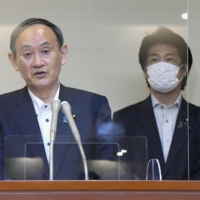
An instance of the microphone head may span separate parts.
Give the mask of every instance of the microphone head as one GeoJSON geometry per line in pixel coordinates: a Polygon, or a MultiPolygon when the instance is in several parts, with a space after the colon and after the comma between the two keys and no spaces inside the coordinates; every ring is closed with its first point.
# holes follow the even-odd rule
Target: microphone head
{"type": "Polygon", "coordinates": [[[59,111],[61,106],[61,103],[59,99],[55,99],[57,100],[53,100],[52,105],[51,103],[52,113],[51,127],[51,131],[52,130],[56,132],[57,128],[58,114],[59,111]]]}
{"type": "Polygon", "coordinates": [[[71,113],[71,108],[70,104],[66,101],[63,101],[61,104],[61,111],[65,114],[69,112],[71,113]]]}
{"type": "Polygon", "coordinates": [[[51,107],[53,112],[55,111],[56,112],[60,110],[61,104],[61,103],[59,99],[56,99],[52,101],[51,107]]]}
{"type": "Polygon", "coordinates": [[[77,142],[81,141],[79,132],[72,116],[71,112],[71,108],[70,104],[66,101],[63,101],[61,104],[61,110],[66,117],[67,117],[69,125],[73,135],[74,135],[74,137],[77,142]]]}

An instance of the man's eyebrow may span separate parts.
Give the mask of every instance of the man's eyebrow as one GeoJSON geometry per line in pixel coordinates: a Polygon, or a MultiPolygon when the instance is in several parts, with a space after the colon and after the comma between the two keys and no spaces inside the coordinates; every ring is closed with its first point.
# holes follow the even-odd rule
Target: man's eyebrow
{"type": "MultiPolygon", "coordinates": [[[[149,57],[159,56],[157,57],[161,56],[157,53],[153,53],[148,56],[149,57]]],[[[163,56],[175,56],[175,54],[173,53],[167,53],[163,56]]]]}
{"type": "Polygon", "coordinates": [[[21,51],[26,48],[32,47],[29,45],[24,45],[21,47],[21,51]]]}
{"type": "MultiPolygon", "coordinates": [[[[25,50],[24,49],[32,47],[31,45],[24,45],[21,47],[21,51],[25,50]]],[[[40,44],[40,46],[50,46],[52,45],[48,42],[43,42],[45,43],[40,44]]]]}

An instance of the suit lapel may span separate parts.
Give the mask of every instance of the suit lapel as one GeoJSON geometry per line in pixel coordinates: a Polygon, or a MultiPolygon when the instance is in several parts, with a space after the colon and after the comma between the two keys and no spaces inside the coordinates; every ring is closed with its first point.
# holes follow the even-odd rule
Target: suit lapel
{"type": "MultiPolygon", "coordinates": [[[[188,138],[189,134],[189,128],[190,126],[191,128],[195,120],[193,110],[188,109],[188,103],[183,99],[182,98],[181,106],[179,110],[178,116],[176,122],[175,128],[174,129],[174,133],[168,157],[163,174],[164,177],[168,171],[169,171],[170,167],[174,161],[179,151],[185,143],[185,142],[188,138]],[[186,124],[186,119],[190,120],[189,121],[189,127],[188,126],[187,122],[186,124]],[[189,115],[187,111],[187,109],[189,111],[189,115]],[[179,125],[182,124],[182,126],[179,125]]],[[[188,148],[188,146],[185,146],[185,148],[188,148]]],[[[185,152],[184,150],[183,154],[185,152]]]]}
{"type": "Polygon", "coordinates": [[[142,102],[139,108],[138,119],[140,124],[143,131],[141,134],[141,135],[145,135],[147,137],[148,149],[148,153],[149,153],[148,157],[152,156],[152,158],[154,158],[158,159],[162,170],[164,166],[164,161],[161,144],[159,134],[155,117],[152,105],[151,96],[149,96],[146,100],[142,102]]]}
{"type": "MultiPolygon", "coordinates": [[[[25,87],[25,88],[21,90],[15,102],[17,106],[14,110],[11,111],[11,114],[14,120],[19,131],[23,137],[24,142],[24,145],[31,142],[36,143],[40,142],[41,144],[41,134],[34,107],[31,99],[28,92],[27,87],[25,87]],[[31,137],[24,137],[25,136],[33,136],[31,137]]],[[[48,165],[44,147],[43,145],[39,145],[36,149],[33,144],[31,148],[31,146],[28,147],[33,157],[41,157],[43,158],[43,168],[41,168],[42,166],[38,165],[42,172],[45,173],[45,176],[48,177],[48,165]]]]}
{"type": "MultiPolygon", "coordinates": [[[[11,111],[11,114],[19,132],[23,136],[28,135],[34,137],[34,142],[38,142],[41,144],[42,142],[41,132],[39,126],[37,118],[33,104],[28,91],[27,87],[26,87],[20,91],[18,97],[15,101],[16,105],[15,109],[11,111]]],[[[76,92],[72,89],[60,85],[60,91],[59,98],[61,101],[66,101],[70,103],[72,111],[72,114],[76,114],[75,120],[76,124],[79,119],[79,115],[80,111],[75,103],[76,99],[76,92]]],[[[62,142],[67,143],[71,142],[75,143],[73,135],[68,124],[62,121],[64,116],[60,110],[58,120],[57,134],[58,140],[55,142],[62,142]]],[[[43,158],[43,168],[40,164],[38,166],[41,170],[44,179],[49,179],[49,167],[45,153],[44,146],[39,144],[37,149],[35,145],[28,145],[29,152],[30,156],[35,157],[39,157],[43,158]]],[[[55,146],[54,151],[54,180],[59,173],[59,171],[62,167],[62,163],[68,150],[69,144],[64,144],[66,145],[55,146]]],[[[24,137],[24,144],[30,142],[30,138],[24,137]]]]}
{"type": "Polygon", "coordinates": [[[36,115],[32,101],[28,93],[28,92],[27,88],[24,88],[18,96],[18,97],[15,102],[17,106],[14,110],[11,111],[11,114],[18,128],[18,129],[22,135],[41,135],[40,129],[39,126],[37,119],[37,115],[36,115]]]}
{"type": "MultiPolygon", "coordinates": [[[[63,114],[60,109],[59,113],[57,130],[57,134],[56,137],[57,137],[56,141],[58,142],[56,147],[55,148],[54,154],[56,158],[56,166],[54,163],[54,178],[55,176],[55,179],[58,174],[62,164],[65,158],[65,156],[69,147],[69,144],[72,140],[74,143],[74,138],[68,123],[63,121],[64,117],[64,114],[63,114]],[[65,143],[64,144],[64,145],[61,144],[65,143]],[[60,146],[59,144],[60,142],[60,146]]],[[[71,89],[64,87],[61,83],[60,87],[60,91],[59,98],[61,102],[63,101],[67,101],[71,106],[72,114],[76,114],[74,115],[76,116],[75,123],[78,117],[79,110],[78,110],[74,107],[74,103],[76,99],[76,95],[74,93],[71,89]]]]}

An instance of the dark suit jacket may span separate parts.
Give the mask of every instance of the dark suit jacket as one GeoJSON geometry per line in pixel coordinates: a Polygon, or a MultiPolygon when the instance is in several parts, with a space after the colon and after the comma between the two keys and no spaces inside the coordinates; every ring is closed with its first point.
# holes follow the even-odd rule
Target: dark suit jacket
{"type": "Polygon", "coordinates": [[[188,103],[183,99],[182,100],[176,123],[173,137],[170,149],[166,163],[165,164],[162,149],[156,121],[153,110],[152,103],[150,95],[147,99],[136,104],[129,106],[118,111],[114,113],[114,121],[118,123],[123,129],[125,134],[129,136],[146,136],[147,140],[148,148],[148,160],[155,158],[159,160],[161,168],[162,176],[162,180],[179,180],[196,179],[200,179],[199,169],[200,149],[200,128],[199,107],[188,103]],[[188,148],[189,150],[189,160],[188,157],[188,148]],[[187,118],[190,121],[187,124],[187,118]]]}
{"type": "MultiPolygon", "coordinates": [[[[40,130],[33,104],[28,92],[27,87],[10,93],[4,94],[0,96],[0,179],[32,179],[42,180],[49,179],[49,168],[45,153],[40,130]],[[40,161],[34,160],[33,162],[32,158],[39,158],[40,161]],[[29,159],[24,159],[25,157],[29,159]]],[[[106,98],[96,94],[80,90],[66,87],[60,84],[60,91],[59,98],[61,101],[67,101],[70,103],[72,110],[72,114],[76,114],[75,121],[81,135],[84,146],[86,157],[88,159],[107,160],[112,159],[112,149],[102,144],[108,140],[107,134],[112,134],[112,128],[107,128],[111,122],[111,112],[106,98]],[[98,145],[93,144],[96,142],[102,143],[98,145]]],[[[64,122],[64,116],[60,110],[58,120],[58,124],[56,142],[54,149],[54,179],[61,180],[80,179],[84,179],[83,167],[80,154],[68,124],[64,122]]],[[[95,178],[93,175],[91,178],[95,178]]]]}

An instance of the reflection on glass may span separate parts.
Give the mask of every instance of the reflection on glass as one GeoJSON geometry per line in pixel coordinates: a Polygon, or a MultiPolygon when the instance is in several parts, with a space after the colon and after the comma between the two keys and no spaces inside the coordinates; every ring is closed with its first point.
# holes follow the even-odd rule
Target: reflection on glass
{"type": "Polygon", "coordinates": [[[161,170],[159,161],[156,159],[150,159],[148,163],[147,168],[146,180],[162,180],[161,170]]]}
{"type": "MultiPolygon", "coordinates": [[[[193,136],[192,132],[196,135],[193,128],[189,129],[191,122],[194,128],[195,127],[198,122],[194,117],[199,115],[198,107],[188,103],[182,94],[182,90],[186,87],[188,73],[192,66],[192,55],[190,49],[182,35],[180,30],[175,30],[169,26],[162,24],[162,26],[158,26],[153,32],[149,31],[147,26],[146,29],[147,35],[141,39],[141,43],[138,49],[139,55],[139,62],[140,68],[143,74],[141,77],[149,89],[146,99],[142,99],[135,103],[126,106],[114,112],[113,118],[115,122],[119,127],[119,131],[118,132],[128,136],[146,136],[148,143],[148,160],[156,158],[159,162],[163,180],[188,180],[188,174],[192,175],[196,175],[191,167],[188,166],[189,162],[188,158],[188,149],[189,139],[193,136]],[[187,136],[190,131],[190,138],[187,136]],[[191,172],[187,170],[191,168],[191,172]]],[[[157,163],[152,160],[149,164],[150,169],[152,168],[153,175],[151,179],[160,179],[158,173],[154,174],[156,168],[159,170],[157,163]]],[[[190,157],[190,162],[197,162],[198,158],[194,153],[191,160],[190,157]]],[[[133,94],[137,97],[138,91],[133,94]]],[[[134,78],[138,77],[134,73],[134,78]]],[[[194,143],[191,144],[194,148],[194,143]]],[[[191,164],[195,166],[196,163],[191,164]]]]}
{"type": "MultiPolygon", "coordinates": [[[[97,139],[95,136],[82,136],[82,144],[85,152],[88,168],[89,180],[146,180],[147,153],[147,142],[145,137],[106,137],[102,137],[97,139]],[[98,148],[98,151],[94,153],[94,148],[98,148]]],[[[45,154],[43,142],[41,136],[7,136],[5,142],[5,173],[8,180],[49,180],[49,164],[45,154]]],[[[57,135],[54,148],[54,176],[53,180],[85,180],[84,168],[80,152],[77,144],[73,136],[57,135]]]]}
{"type": "MultiPolygon", "coordinates": [[[[5,151],[5,170],[6,176],[8,180],[49,180],[49,164],[45,154],[43,142],[41,136],[7,136],[5,142],[6,146],[5,151]]],[[[119,148],[117,143],[110,139],[102,137],[97,141],[97,138],[93,136],[86,136],[82,138],[82,144],[86,155],[88,167],[89,172],[88,172],[90,180],[109,179],[119,180],[119,160],[117,154],[119,152],[119,148]],[[97,147],[98,151],[95,156],[94,149],[97,147]]],[[[84,168],[81,155],[77,144],[73,136],[59,135],[56,138],[54,148],[54,180],[84,180],[85,178],[84,168]]]]}

